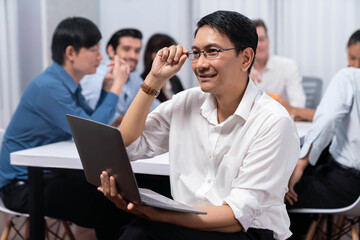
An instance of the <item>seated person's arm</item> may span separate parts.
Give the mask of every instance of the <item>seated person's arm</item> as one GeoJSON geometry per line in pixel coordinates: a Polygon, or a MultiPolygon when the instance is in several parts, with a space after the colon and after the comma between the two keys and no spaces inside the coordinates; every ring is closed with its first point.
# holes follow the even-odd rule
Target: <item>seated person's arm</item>
{"type": "Polygon", "coordinates": [[[291,116],[294,116],[294,120],[297,121],[302,121],[306,120],[308,121],[312,121],[315,114],[315,109],[305,108],[300,108],[291,106],[288,101],[283,98],[280,96],[278,96],[276,100],[284,106],[287,110],[291,116]]]}
{"type": "Polygon", "coordinates": [[[299,159],[293,173],[292,174],[290,178],[288,186],[289,190],[286,194],[285,196],[285,200],[291,205],[293,205],[296,201],[297,203],[298,198],[297,194],[294,190],[294,186],[298,183],[303,175],[304,172],[309,163],[309,157],[312,147],[311,145],[309,149],[309,150],[305,157],[299,159]]]}

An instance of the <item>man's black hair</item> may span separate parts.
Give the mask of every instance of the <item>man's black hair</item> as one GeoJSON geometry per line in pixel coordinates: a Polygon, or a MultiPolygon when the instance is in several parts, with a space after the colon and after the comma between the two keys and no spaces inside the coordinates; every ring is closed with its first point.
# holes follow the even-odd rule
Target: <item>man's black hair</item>
{"type": "MultiPolygon", "coordinates": [[[[256,31],[256,27],[250,19],[243,15],[237,12],[220,10],[203,17],[197,24],[197,28],[194,35],[195,37],[199,29],[205,25],[208,25],[216,30],[221,34],[227,36],[234,45],[234,46],[240,50],[236,50],[237,55],[243,50],[248,47],[253,49],[255,56],[258,42],[258,36],[256,31]]],[[[254,58],[248,70],[249,74],[254,61],[254,58]]]]}
{"type": "Polygon", "coordinates": [[[131,37],[137,39],[142,40],[142,33],[139,31],[140,30],[127,28],[128,29],[121,29],[114,33],[111,37],[106,46],[106,50],[110,44],[113,48],[115,52],[117,48],[120,43],[120,38],[123,37],[131,37]]]}
{"type": "Polygon", "coordinates": [[[91,21],[85,18],[79,17],[70,17],[61,21],[56,28],[53,35],[51,44],[52,60],[60,65],[64,65],[64,57],[65,51],[68,46],[73,46],[77,53],[82,47],[89,48],[95,46],[100,40],[102,36],[97,26],[91,21]]]}
{"type": "Polygon", "coordinates": [[[351,47],[350,46],[355,44],[359,42],[360,42],[360,29],[356,31],[351,35],[351,36],[348,42],[347,47],[351,47]]]}

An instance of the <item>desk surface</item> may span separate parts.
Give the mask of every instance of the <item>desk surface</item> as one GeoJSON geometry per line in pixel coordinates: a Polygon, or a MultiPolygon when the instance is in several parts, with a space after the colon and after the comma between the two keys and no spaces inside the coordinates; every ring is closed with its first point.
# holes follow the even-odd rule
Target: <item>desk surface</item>
{"type": "MultiPolygon", "coordinates": [[[[74,141],[65,141],[19,151],[11,153],[11,164],[36,167],[58,168],[79,169],[83,169],[74,141]]],[[[150,159],[139,160],[131,162],[134,173],[138,173],[160,175],[169,175],[169,154],[166,153],[150,159]]],[[[311,122],[296,122],[296,124],[300,139],[308,132],[311,127],[311,122]]]]}
{"type": "MultiPolygon", "coordinates": [[[[19,151],[11,153],[11,164],[18,165],[38,167],[57,168],[79,169],[83,169],[74,141],[64,141],[60,142],[33,148],[19,151]]],[[[138,160],[131,163],[134,172],[137,173],[161,175],[169,175],[169,157],[168,152],[150,159],[142,160],[138,160]]]]}

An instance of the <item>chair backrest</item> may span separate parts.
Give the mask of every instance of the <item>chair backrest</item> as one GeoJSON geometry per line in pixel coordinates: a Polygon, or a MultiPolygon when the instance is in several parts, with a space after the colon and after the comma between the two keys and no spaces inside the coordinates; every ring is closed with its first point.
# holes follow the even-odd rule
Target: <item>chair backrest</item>
{"type": "Polygon", "coordinates": [[[317,77],[314,77],[304,76],[302,82],[302,83],[306,97],[306,108],[309,108],[316,109],[320,101],[322,94],[322,87],[323,83],[321,79],[317,77]]]}

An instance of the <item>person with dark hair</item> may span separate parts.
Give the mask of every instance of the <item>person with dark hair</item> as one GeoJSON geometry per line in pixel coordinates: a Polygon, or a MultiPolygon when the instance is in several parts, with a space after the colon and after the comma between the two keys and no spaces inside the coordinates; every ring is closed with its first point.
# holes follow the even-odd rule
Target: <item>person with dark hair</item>
{"type": "Polygon", "coordinates": [[[268,93],[276,99],[282,98],[289,102],[290,106],[305,108],[306,98],[302,84],[302,77],[299,72],[298,66],[293,60],[277,55],[273,55],[269,53],[269,39],[266,26],[263,20],[260,19],[252,20],[256,26],[257,32],[259,39],[254,65],[250,76],[260,89],[261,89],[268,93]]]}
{"type": "MultiPolygon", "coordinates": [[[[157,52],[164,47],[169,47],[177,44],[169,35],[163,34],[158,33],[151,36],[146,45],[144,57],[144,70],[141,76],[144,80],[151,69],[152,64],[157,52]]],[[[180,80],[175,74],[173,77],[169,79],[161,89],[158,98],[161,102],[165,101],[172,98],[172,95],[184,90],[180,80]]]]}
{"type": "Polygon", "coordinates": [[[360,68],[360,29],[356,31],[350,36],[347,46],[348,56],[347,54],[348,63],[350,67],[360,68]]]}
{"type": "Polygon", "coordinates": [[[151,157],[169,151],[171,192],[173,198],[177,201],[205,211],[206,215],[168,211],[125,201],[117,191],[114,177],[103,171],[100,178],[102,184],[98,189],[121,209],[138,216],[122,229],[120,239],[167,239],[174,236],[178,239],[287,239],[291,234],[289,227],[290,223],[283,200],[287,189],[287,183],[295,166],[299,150],[299,140],[294,122],[284,108],[277,102],[256,87],[249,77],[249,71],[253,63],[258,39],[255,26],[251,20],[237,12],[229,11],[217,11],[204,17],[198,22],[193,45],[190,52],[180,45],[163,48],[157,52],[152,67],[135,99],[126,114],[119,128],[121,132],[131,160],[151,157]],[[148,115],[151,105],[162,86],[180,70],[187,58],[192,61],[192,68],[201,86],[179,92],[148,115]]]}
{"type": "MultiPolygon", "coordinates": [[[[130,71],[128,65],[120,59],[116,58],[113,65],[113,83],[109,91],[102,90],[100,99],[96,109],[92,110],[87,104],[81,93],[80,80],[84,75],[94,73],[102,58],[99,49],[100,31],[94,23],[87,19],[79,17],[65,18],[58,24],[53,35],[51,47],[53,63],[41,74],[32,80],[22,96],[19,104],[8,126],[2,143],[0,159],[0,195],[6,207],[12,210],[25,213],[29,213],[29,188],[27,167],[10,165],[10,153],[17,151],[71,139],[72,135],[66,120],[65,114],[71,114],[105,123],[113,117],[118,99],[123,85],[130,71]]],[[[53,170],[44,172],[44,212],[46,216],[73,222],[83,227],[94,228],[99,239],[118,239],[119,229],[128,216],[121,212],[92,185],[87,183],[83,171],[61,172],[53,170]]]]}
{"type": "MultiPolygon", "coordinates": [[[[360,49],[360,32],[358,29],[350,38],[347,46],[348,50],[348,62],[349,66],[340,70],[333,78],[330,82],[319,105],[314,113],[314,117],[312,127],[306,136],[301,150],[299,159],[294,172],[291,177],[289,183],[289,191],[286,195],[286,200],[289,208],[339,208],[347,206],[353,203],[360,196],[360,137],[359,133],[360,125],[360,49]]],[[[304,235],[307,230],[305,222],[310,223],[310,216],[295,214],[291,214],[292,220],[291,227],[297,237],[304,235]]]]}
{"type": "MultiPolygon", "coordinates": [[[[113,61],[115,56],[117,56],[128,64],[131,73],[123,87],[116,109],[115,115],[113,117],[108,123],[118,127],[123,117],[140,88],[140,85],[143,81],[139,74],[135,72],[136,67],[140,57],[142,34],[139,30],[130,28],[126,29],[121,29],[115,32],[108,41],[106,50],[111,62],[113,61]]],[[[113,80],[111,72],[111,67],[105,64],[101,64],[98,68],[95,74],[85,76],[80,83],[83,89],[83,94],[87,102],[92,108],[96,107],[99,99],[102,87],[110,87],[113,80]]],[[[160,100],[155,100],[150,110],[151,111],[155,109],[160,104],[160,100]]]]}

